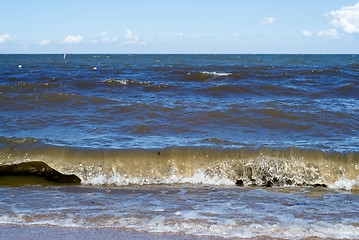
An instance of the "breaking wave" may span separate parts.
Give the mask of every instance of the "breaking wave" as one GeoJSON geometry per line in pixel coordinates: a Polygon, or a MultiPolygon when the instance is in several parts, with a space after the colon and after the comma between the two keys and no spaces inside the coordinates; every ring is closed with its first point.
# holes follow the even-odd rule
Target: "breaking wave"
{"type": "Polygon", "coordinates": [[[318,186],[325,186],[349,190],[359,190],[359,153],[355,152],[340,153],[336,152],[325,152],[313,149],[300,149],[295,147],[287,148],[262,148],[254,149],[245,147],[241,148],[174,147],[162,149],[95,149],[63,147],[41,144],[33,140],[27,140],[21,141],[17,140],[1,145],[0,152],[1,165],[14,165],[25,162],[39,161],[64,174],[77,176],[83,184],[104,185],[155,184],[173,184],[180,183],[220,185],[259,186],[301,186],[305,185],[318,186]]]}
{"type": "Polygon", "coordinates": [[[136,85],[149,85],[153,84],[149,81],[144,82],[142,81],[137,81],[126,79],[106,79],[108,80],[101,81],[101,83],[112,84],[131,85],[129,84],[136,85]]]}
{"type": "Polygon", "coordinates": [[[200,72],[191,72],[187,73],[187,79],[191,81],[206,81],[211,79],[224,78],[228,77],[232,75],[232,73],[217,72],[213,71],[213,72],[206,71],[202,71],[200,72]]]}

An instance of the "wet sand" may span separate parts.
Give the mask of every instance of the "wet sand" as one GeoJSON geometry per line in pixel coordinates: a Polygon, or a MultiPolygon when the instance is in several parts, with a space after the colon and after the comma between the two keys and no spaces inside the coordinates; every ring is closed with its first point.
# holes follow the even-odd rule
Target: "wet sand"
{"type": "MultiPolygon", "coordinates": [[[[241,238],[227,238],[203,236],[198,236],[186,235],[175,233],[150,233],[141,231],[137,231],[125,229],[105,228],[75,228],[59,227],[39,225],[26,226],[24,225],[0,225],[0,239],[4,239],[11,240],[15,239],[17,240],[21,239],[32,240],[50,239],[54,240],[59,239],[67,239],[86,240],[97,239],[95,240],[104,239],[115,239],[138,240],[157,240],[161,239],[182,240],[205,240],[228,239],[243,239],[241,238]]],[[[268,239],[274,239],[276,238],[262,237],[252,238],[251,239],[261,240],[268,239]]]]}
{"type": "Polygon", "coordinates": [[[43,226],[35,225],[37,226],[2,225],[0,228],[0,239],[24,239],[28,240],[51,239],[78,239],[82,240],[95,239],[122,239],[135,240],[144,239],[148,240],[167,239],[172,239],[177,240],[181,239],[194,240],[206,240],[221,239],[223,238],[204,237],[200,237],[187,235],[167,233],[151,233],[140,231],[129,230],[125,229],[103,228],[71,228],[47,226],[43,226]]]}
{"type": "MultiPolygon", "coordinates": [[[[27,226],[23,225],[0,225],[0,239],[13,240],[36,240],[49,239],[54,240],[61,239],[61,240],[65,239],[69,240],[73,239],[80,240],[90,240],[94,239],[99,240],[106,239],[145,240],[218,240],[222,240],[227,239],[232,240],[236,239],[247,240],[283,240],[280,238],[273,238],[266,236],[260,236],[252,238],[228,238],[204,236],[197,236],[174,233],[152,233],[141,231],[137,231],[125,229],[105,228],[77,228],[61,227],[38,225],[27,226]]],[[[319,240],[323,239],[328,240],[335,240],[331,238],[325,238],[311,237],[309,238],[303,238],[300,240],[319,240]]]]}

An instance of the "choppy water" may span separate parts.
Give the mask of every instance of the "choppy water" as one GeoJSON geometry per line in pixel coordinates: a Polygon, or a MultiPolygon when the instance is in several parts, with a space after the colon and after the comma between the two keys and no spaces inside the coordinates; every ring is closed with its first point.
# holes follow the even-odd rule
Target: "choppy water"
{"type": "Polygon", "coordinates": [[[287,238],[322,237],[343,238],[359,238],[358,190],[359,184],[359,56],[355,55],[67,55],[65,60],[62,55],[0,55],[0,144],[1,224],[49,224],[61,226],[129,228],[139,230],[225,237],[251,237],[264,236],[287,238]],[[63,183],[51,183],[24,175],[35,175],[53,180],[55,170],[65,174],[74,174],[82,181],[80,185],[69,186],[63,183]],[[37,161],[30,166],[19,163],[37,161]],[[46,163],[51,169],[42,167],[46,163]]]}

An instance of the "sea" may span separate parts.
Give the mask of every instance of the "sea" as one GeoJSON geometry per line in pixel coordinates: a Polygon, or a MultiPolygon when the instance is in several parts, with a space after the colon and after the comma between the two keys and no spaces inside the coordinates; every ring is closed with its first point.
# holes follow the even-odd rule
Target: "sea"
{"type": "Polygon", "coordinates": [[[1,54],[0,59],[0,226],[49,226],[64,229],[96,229],[129,230],[138,232],[175,234],[184,238],[205,237],[216,239],[359,239],[359,55],[282,55],[162,54],[158,55],[144,54],[43,54],[1,54]]]}

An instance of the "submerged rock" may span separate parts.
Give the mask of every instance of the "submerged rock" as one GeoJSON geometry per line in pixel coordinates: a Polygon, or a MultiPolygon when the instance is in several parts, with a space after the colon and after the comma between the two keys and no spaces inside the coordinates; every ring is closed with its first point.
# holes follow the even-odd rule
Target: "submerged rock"
{"type": "Polygon", "coordinates": [[[34,161],[30,162],[25,162],[17,164],[7,165],[0,165],[0,176],[18,175],[21,176],[38,176],[43,178],[49,181],[60,183],[66,183],[77,184],[81,182],[80,178],[73,174],[69,175],[61,173],[54,169],[50,167],[45,163],[40,161],[34,161]]]}
{"type": "Polygon", "coordinates": [[[272,187],[273,186],[273,182],[272,181],[268,181],[263,185],[266,187],[272,187]]]}
{"type": "Polygon", "coordinates": [[[236,184],[235,182],[236,185],[241,187],[244,186],[244,183],[242,179],[240,179],[236,180],[236,184]]]}
{"type": "Polygon", "coordinates": [[[314,184],[313,187],[323,187],[325,188],[329,187],[325,184],[321,184],[317,183],[318,184],[314,184]]]}

